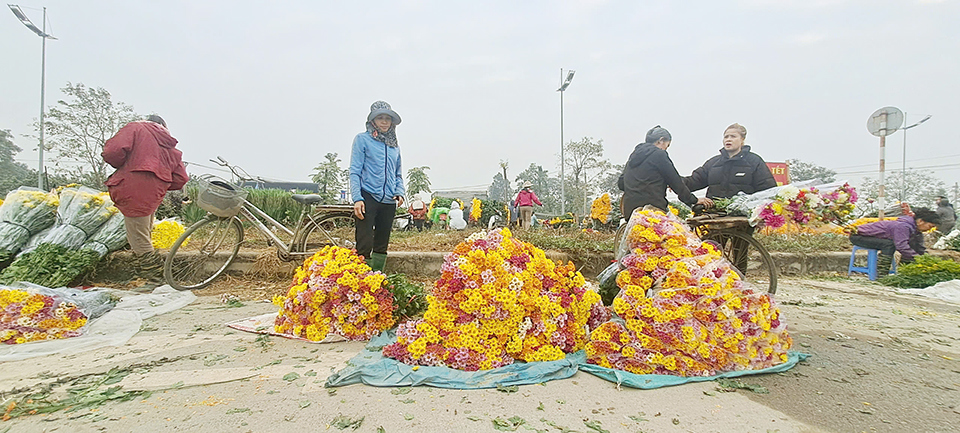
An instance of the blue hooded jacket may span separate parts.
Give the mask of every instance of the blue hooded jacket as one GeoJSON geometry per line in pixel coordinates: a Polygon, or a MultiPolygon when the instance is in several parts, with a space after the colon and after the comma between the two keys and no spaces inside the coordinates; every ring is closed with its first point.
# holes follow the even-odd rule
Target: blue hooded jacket
{"type": "Polygon", "coordinates": [[[365,191],[380,203],[390,204],[395,203],[393,197],[406,195],[402,177],[401,161],[399,147],[391,147],[375,139],[368,132],[362,132],[355,137],[352,148],[349,173],[352,202],[363,201],[361,190],[365,191]]]}

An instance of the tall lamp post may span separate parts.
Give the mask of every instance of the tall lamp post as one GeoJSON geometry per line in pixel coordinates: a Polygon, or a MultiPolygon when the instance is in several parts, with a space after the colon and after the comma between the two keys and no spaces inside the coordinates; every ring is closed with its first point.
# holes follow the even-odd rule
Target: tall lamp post
{"type": "Polygon", "coordinates": [[[565,80],[564,76],[562,67],[560,71],[561,85],[557,90],[560,94],[560,108],[561,156],[561,215],[565,215],[565,177],[564,168],[565,164],[564,153],[564,140],[563,117],[563,96],[564,92],[571,83],[575,73],[575,70],[569,70],[565,80]]]}
{"type": "Polygon", "coordinates": [[[45,128],[44,119],[45,77],[45,48],[47,39],[57,39],[46,32],[46,7],[43,8],[43,12],[42,29],[37,27],[24,13],[18,5],[8,4],[8,6],[17,18],[29,29],[42,38],[42,58],[41,81],[40,114],[40,138],[39,153],[38,176],[38,188],[44,190],[44,162],[43,157],[44,145],[44,132],[45,128]]]}
{"type": "MultiPolygon", "coordinates": [[[[906,141],[907,135],[906,131],[911,128],[918,126],[923,123],[930,119],[933,115],[926,115],[924,118],[917,122],[908,126],[903,127],[903,157],[902,168],[901,191],[901,195],[900,200],[901,202],[905,199],[906,195],[905,191],[906,189],[906,141]]],[[[904,111],[904,118],[906,122],[907,113],[904,111]]]]}

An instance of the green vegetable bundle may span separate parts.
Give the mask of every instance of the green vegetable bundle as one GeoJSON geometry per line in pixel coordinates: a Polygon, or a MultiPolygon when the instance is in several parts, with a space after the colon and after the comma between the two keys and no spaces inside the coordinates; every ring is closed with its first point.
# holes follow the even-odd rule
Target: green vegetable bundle
{"type": "Polygon", "coordinates": [[[393,315],[397,322],[409,320],[420,316],[426,311],[428,304],[424,287],[409,281],[404,274],[395,274],[387,276],[386,281],[387,289],[391,292],[394,298],[394,302],[397,307],[393,315]]]}
{"type": "Polygon", "coordinates": [[[28,282],[51,288],[64,287],[93,269],[100,260],[100,255],[94,250],[71,250],[61,245],[43,243],[32,251],[19,256],[15,261],[0,274],[0,284],[10,284],[18,282],[28,282]]]}
{"type": "Polygon", "coordinates": [[[897,270],[897,274],[884,277],[878,281],[882,284],[902,288],[925,288],[936,284],[940,282],[960,279],[960,264],[950,259],[944,259],[927,255],[923,255],[915,258],[913,262],[899,266],[897,270]]]}

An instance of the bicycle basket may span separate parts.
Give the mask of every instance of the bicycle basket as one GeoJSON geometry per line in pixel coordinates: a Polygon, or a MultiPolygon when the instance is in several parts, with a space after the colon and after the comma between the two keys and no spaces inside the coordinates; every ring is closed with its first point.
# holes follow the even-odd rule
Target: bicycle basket
{"type": "Polygon", "coordinates": [[[214,178],[198,178],[199,192],[196,201],[197,205],[204,210],[213,214],[219,217],[231,217],[237,215],[240,211],[243,205],[248,192],[244,190],[214,178]]]}

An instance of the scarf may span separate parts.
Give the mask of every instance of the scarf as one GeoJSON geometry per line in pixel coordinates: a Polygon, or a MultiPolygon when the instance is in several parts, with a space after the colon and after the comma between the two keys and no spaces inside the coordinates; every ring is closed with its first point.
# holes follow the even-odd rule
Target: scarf
{"type": "Polygon", "coordinates": [[[381,133],[374,125],[372,121],[368,121],[366,124],[366,131],[376,140],[384,143],[390,147],[398,147],[395,131],[395,125],[391,125],[390,129],[386,133],[381,133]]]}

